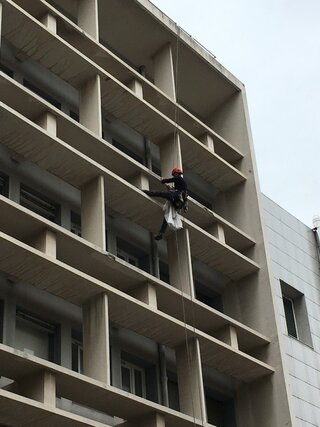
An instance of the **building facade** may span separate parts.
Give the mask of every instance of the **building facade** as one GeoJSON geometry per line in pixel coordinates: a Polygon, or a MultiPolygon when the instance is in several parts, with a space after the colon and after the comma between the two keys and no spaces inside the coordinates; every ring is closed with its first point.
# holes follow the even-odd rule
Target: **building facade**
{"type": "Polygon", "coordinates": [[[271,200],[264,196],[263,201],[268,240],[272,262],[273,282],[276,294],[278,311],[283,337],[286,362],[289,373],[290,390],[293,397],[294,411],[297,426],[303,427],[320,426],[320,343],[319,339],[320,325],[320,267],[319,250],[315,233],[320,231],[310,229],[271,200]]]}
{"type": "Polygon", "coordinates": [[[244,86],[196,42],[147,0],[4,0],[0,2],[1,31],[0,118],[0,422],[2,426],[63,426],[185,427],[192,426],[243,427],[283,427],[295,424],[276,314],[276,297],[273,291],[261,217],[262,213],[244,86]],[[189,210],[179,232],[168,232],[160,243],[153,241],[163,217],[162,203],[145,195],[144,189],[162,189],[160,177],[169,177],[173,166],[182,167],[190,191],[189,210]]]}

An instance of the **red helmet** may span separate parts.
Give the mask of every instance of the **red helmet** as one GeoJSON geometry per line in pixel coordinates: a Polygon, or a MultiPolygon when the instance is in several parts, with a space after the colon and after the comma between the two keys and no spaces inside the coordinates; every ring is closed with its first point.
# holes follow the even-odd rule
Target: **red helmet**
{"type": "Polygon", "coordinates": [[[174,167],[172,170],[172,175],[177,174],[183,174],[183,170],[179,167],[174,167]]]}

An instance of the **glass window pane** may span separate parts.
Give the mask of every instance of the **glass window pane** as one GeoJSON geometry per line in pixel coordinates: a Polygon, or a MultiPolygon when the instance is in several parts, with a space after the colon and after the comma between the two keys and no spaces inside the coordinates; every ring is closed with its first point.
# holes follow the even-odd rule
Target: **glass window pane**
{"type": "Polygon", "coordinates": [[[47,360],[49,359],[49,334],[42,329],[38,328],[33,324],[21,319],[17,318],[16,327],[16,343],[15,345],[17,349],[24,351],[47,360]]]}
{"type": "Polygon", "coordinates": [[[122,388],[124,391],[131,392],[131,386],[130,373],[130,369],[127,368],[123,366],[121,367],[122,383],[122,388]]]}
{"type": "Polygon", "coordinates": [[[285,297],[283,297],[283,301],[285,314],[288,332],[288,334],[296,338],[297,338],[297,333],[295,320],[293,302],[289,299],[285,297]]]}
{"type": "Polygon", "coordinates": [[[143,395],[142,375],[141,371],[135,369],[134,372],[135,393],[135,395],[142,397],[143,395]]]}

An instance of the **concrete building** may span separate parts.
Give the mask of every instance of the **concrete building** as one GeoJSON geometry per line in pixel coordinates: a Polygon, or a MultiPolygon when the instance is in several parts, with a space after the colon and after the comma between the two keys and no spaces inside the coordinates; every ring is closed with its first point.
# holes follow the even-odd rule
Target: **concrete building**
{"type": "Polygon", "coordinates": [[[291,215],[265,196],[263,201],[267,234],[272,262],[273,283],[276,294],[277,304],[284,344],[285,362],[289,372],[289,384],[294,404],[293,411],[296,418],[296,425],[300,427],[320,426],[320,270],[319,246],[317,246],[318,234],[291,215]]]}
{"type": "Polygon", "coordinates": [[[1,0],[0,5],[1,27],[0,118],[0,376],[0,423],[5,426],[62,426],[185,427],[193,426],[244,427],[282,427],[294,424],[288,378],[281,349],[276,310],[277,299],[272,289],[265,243],[259,188],[251,138],[244,86],[206,51],[147,0],[1,0]],[[190,191],[189,211],[183,220],[184,228],[176,233],[169,232],[159,244],[152,239],[162,220],[162,203],[147,196],[142,189],[162,187],[159,176],[169,176],[173,166],[183,166],[190,191]]]}

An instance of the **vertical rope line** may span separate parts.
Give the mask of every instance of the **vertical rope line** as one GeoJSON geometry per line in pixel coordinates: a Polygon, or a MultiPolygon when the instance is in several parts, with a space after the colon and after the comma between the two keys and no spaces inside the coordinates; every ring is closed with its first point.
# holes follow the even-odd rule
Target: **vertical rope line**
{"type": "MultiPolygon", "coordinates": [[[[177,139],[178,133],[178,91],[179,93],[178,84],[179,55],[179,46],[180,28],[177,24],[176,49],[175,75],[176,95],[174,113],[174,144],[176,151],[175,155],[176,157],[176,164],[178,165],[180,159],[179,158],[178,143],[177,139]]],[[[191,364],[193,361],[193,353],[190,351],[186,318],[186,312],[182,286],[181,287],[181,298],[182,302],[183,318],[185,329],[185,334],[187,357],[189,370],[190,372],[191,364]]],[[[179,251],[179,246],[177,234],[177,231],[175,231],[175,235],[178,258],[178,266],[179,276],[180,278],[181,267],[179,251]]],[[[195,410],[195,406],[193,394],[192,386],[190,386],[194,423],[196,426],[195,410]]],[[[195,317],[194,308],[192,300],[191,301],[193,326],[194,336],[195,334],[195,317]]],[[[201,385],[199,380],[198,382],[198,388],[199,398],[201,403],[201,385]]],[[[205,419],[205,415],[203,412],[202,404],[201,404],[202,424],[204,426],[205,419]]],[[[181,160],[181,167],[182,165],[182,158],[181,160]]],[[[201,358],[200,363],[201,365],[201,358]]]]}

